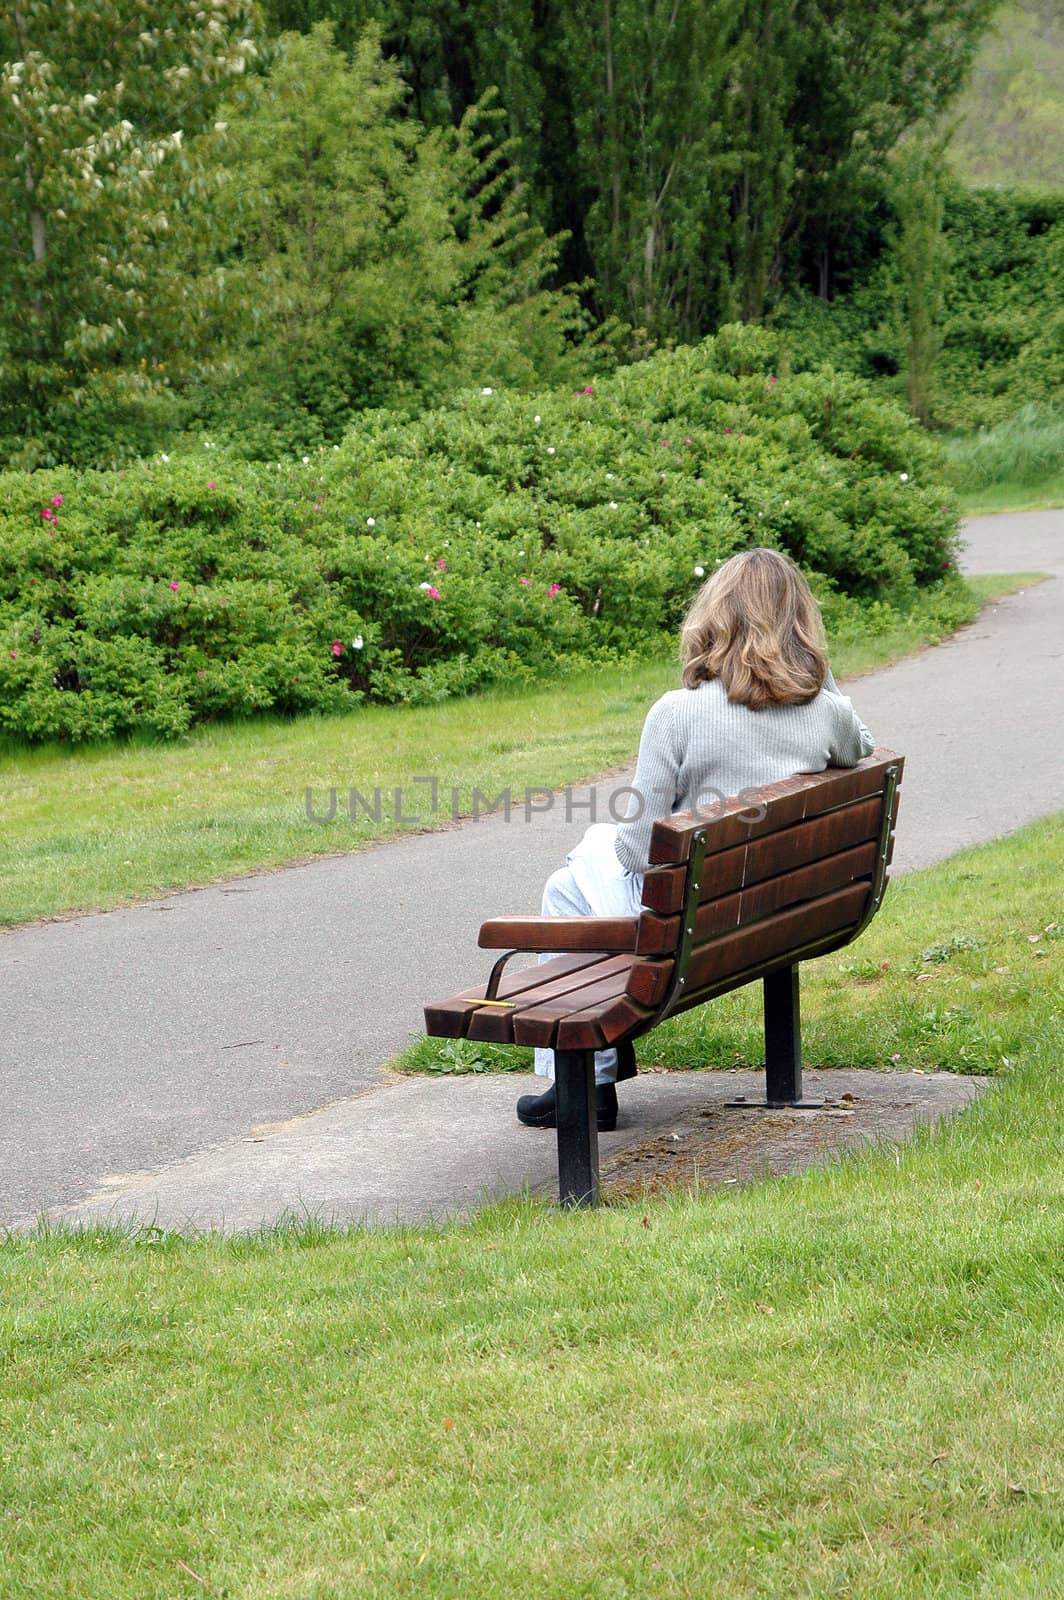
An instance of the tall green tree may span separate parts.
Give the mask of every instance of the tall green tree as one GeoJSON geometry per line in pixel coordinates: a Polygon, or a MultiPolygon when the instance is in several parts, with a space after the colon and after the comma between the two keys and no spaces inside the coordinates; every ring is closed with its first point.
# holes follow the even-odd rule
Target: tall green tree
{"type": "Polygon", "coordinates": [[[558,247],[530,220],[508,147],[494,136],[500,116],[488,105],[470,108],[456,128],[426,129],[403,112],[407,91],[396,64],[383,58],[378,30],[368,27],[349,58],[335,46],[328,22],[280,39],[270,73],[255,82],[231,121],[230,189],[240,248],[232,268],[247,337],[243,380],[315,415],[331,435],[361,406],[415,402],[463,383],[520,382],[566,375],[568,337],[583,325],[575,295],[545,290],[558,247]]]}
{"type": "Polygon", "coordinates": [[[245,0],[162,0],[148,7],[142,0],[99,0],[91,6],[58,0],[20,0],[0,16],[0,285],[6,364],[82,368],[138,353],[138,341],[148,327],[158,332],[169,310],[175,335],[188,339],[188,281],[180,281],[176,253],[167,242],[207,183],[205,165],[190,148],[201,135],[212,133],[215,108],[225,87],[255,56],[245,0]]]}
{"type": "Polygon", "coordinates": [[[889,238],[897,282],[898,316],[903,365],[910,408],[921,423],[930,423],[933,409],[935,363],[941,347],[943,314],[949,262],[949,245],[943,226],[949,176],[945,160],[946,138],[932,139],[926,135],[905,141],[894,154],[890,167],[890,195],[896,219],[889,238]]]}
{"type": "Polygon", "coordinates": [[[583,224],[602,304],[659,337],[675,332],[691,336],[718,313],[729,225],[727,200],[734,160],[721,116],[732,66],[739,0],[567,0],[562,15],[579,163],[590,181],[592,197],[583,224]]]}
{"type": "Polygon", "coordinates": [[[793,243],[805,281],[824,298],[830,297],[837,279],[837,259],[846,254],[853,233],[862,231],[864,215],[884,194],[887,157],[908,130],[933,120],[960,92],[998,0],[799,0],[794,21],[802,42],[802,57],[787,118],[794,142],[794,184],[785,236],[793,243]]]}
{"type": "Polygon", "coordinates": [[[423,120],[457,120],[492,83],[500,88],[510,133],[518,137],[540,220],[573,233],[566,263],[596,278],[598,307],[644,325],[658,336],[694,336],[725,316],[757,317],[783,278],[800,278],[828,297],[884,191],[886,158],[907,129],[931,120],[960,91],[997,0],[342,0],[340,0],[266,0],[288,27],[317,14],[380,17],[386,52],[397,54],[414,88],[414,105],[423,120]]]}

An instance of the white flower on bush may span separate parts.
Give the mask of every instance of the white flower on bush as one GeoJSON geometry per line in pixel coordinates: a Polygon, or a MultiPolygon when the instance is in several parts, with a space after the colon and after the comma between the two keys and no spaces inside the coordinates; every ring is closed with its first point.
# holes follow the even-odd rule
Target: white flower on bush
{"type": "Polygon", "coordinates": [[[899,474],[901,483],[905,483],[909,481],[909,475],[904,472],[899,474]]]}
{"type": "Polygon", "coordinates": [[[696,577],[703,578],[705,571],[704,567],[700,565],[696,565],[693,570],[696,577]]]}
{"type": "Polygon", "coordinates": [[[606,474],[606,481],[613,481],[615,476],[611,471],[606,474]]]}
{"type": "Polygon", "coordinates": [[[611,509],[618,510],[618,503],[615,501],[611,501],[609,504],[611,509]]]}
{"type": "Polygon", "coordinates": [[[375,518],[371,516],[366,518],[366,527],[372,528],[376,526],[375,518]]]}
{"type": "Polygon", "coordinates": [[[309,455],[303,455],[302,460],[303,464],[309,464],[310,459],[309,455]]]}
{"type": "Polygon", "coordinates": [[[555,447],[552,446],[547,448],[547,454],[552,455],[556,454],[555,447]]]}
{"type": "Polygon", "coordinates": [[[541,422],[541,418],[539,414],[535,415],[533,420],[535,424],[539,424],[541,422]]]}
{"type": "Polygon", "coordinates": [[[169,455],[161,452],[160,456],[161,462],[168,463],[170,459],[169,455]]]}
{"type": "Polygon", "coordinates": [[[484,396],[491,396],[493,392],[492,388],[488,386],[483,386],[480,393],[484,396]]]}
{"type": "Polygon", "coordinates": [[[352,641],[352,648],[356,650],[362,650],[364,646],[364,640],[361,635],[357,635],[352,641]]]}

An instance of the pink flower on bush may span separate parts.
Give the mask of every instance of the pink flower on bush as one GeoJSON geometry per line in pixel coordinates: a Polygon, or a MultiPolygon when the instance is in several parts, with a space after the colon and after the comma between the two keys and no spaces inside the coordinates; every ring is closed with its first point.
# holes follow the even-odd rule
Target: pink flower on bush
{"type": "Polygon", "coordinates": [[[58,508],[63,505],[63,495],[60,493],[56,493],[52,498],[51,503],[53,507],[58,508]]]}
{"type": "Polygon", "coordinates": [[[547,591],[548,598],[552,598],[556,595],[561,592],[562,586],[558,583],[555,582],[550,585],[547,591]]]}
{"type": "Polygon", "coordinates": [[[684,442],[685,446],[690,446],[693,444],[693,440],[689,437],[685,437],[684,442]]]}
{"type": "Polygon", "coordinates": [[[438,571],[445,571],[447,568],[447,563],[445,558],[439,558],[435,564],[438,571]]]}
{"type": "Polygon", "coordinates": [[[733,433],[733,429],[730,427],[724,428],[724,434],[729,435],[733,433]]]}
{"type": "Polygon", "coordinates": [[[334,640],[331,645],[331,650],[334,657],[339,658],[343,652],[343,646],[342,641],[334,640]]]}
{"type": "Polygon", "coordinates": [[[519,580],[520,584],[525,587],[531,587],[532,581],[529,577],[522,576],[519,580]]]}
{"type": "Polygon", "coordinates": [[[197,675],[200,679],[206,675],[204,669],[197,669],[197,675]]]}
{"type": "Polygon", "coordinates": [[[437,600],[441,597],[441,592],[435,586],[430,584],[426,589],[427,594],[430,599],[437,600]]]}
{"type": "Polygon", "coordinates": [[[55,514],[50,506],[41,507],[40,514],[43,520],[47,521],[51,521],[55,520],[55,514]]]}
{"type": "Polygon", "coordinates": [[[17,651],[11,649],[9,652],[11,659],[17,659],[17,651]]]}
{"type": "Polygon", "coordinates": [[[169,586],[172,592],[178,592],[180,585],[177,580],[171,580],[169,586]]]}
{"type": "Polygon", "coordinates": [[[593,387],[589,385],[583,389],[583,393],[585,396],[589,396],[593,394],[593,387]]]}
{"type": "Polygon", "coordinates": [[[661,439],[661,448],[668,448],[668,439],[661,439]]]}
{"type": "Polygon", "coordinates": [[[949,560],[945,560],[942,565],[944,570],[950,568],[951,564],[949,560]]]}
{"type": "Polygon", "coordinates": [[[215,483],[213,480],[209,480],[207,486],[209,490],[215,490],[215,483]]]}

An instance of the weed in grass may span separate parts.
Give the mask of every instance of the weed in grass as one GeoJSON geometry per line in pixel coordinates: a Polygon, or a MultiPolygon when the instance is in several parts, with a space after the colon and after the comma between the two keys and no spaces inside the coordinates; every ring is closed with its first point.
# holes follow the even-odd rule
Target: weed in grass
{"type": "Polygon", "coordinates": [[[963,934],[954,934],[946,941],[932,944],[921,952],[921,963],[941,963],[949,960],[960,951],[973,951],[983,948],[984,941],[974,936],[963,934]]]}
{"type": "Polygon", "coordinates": [[[530,1070],[532,1052],[526,1049],[506,1047],[467,1039],[437,1040],[426,1039],[417,1042],[403,1059],[401,1065],[406,1072],[422,1070],[437,1074],[454,1075],[489,1072],[526,1072],[530,1070]]]}

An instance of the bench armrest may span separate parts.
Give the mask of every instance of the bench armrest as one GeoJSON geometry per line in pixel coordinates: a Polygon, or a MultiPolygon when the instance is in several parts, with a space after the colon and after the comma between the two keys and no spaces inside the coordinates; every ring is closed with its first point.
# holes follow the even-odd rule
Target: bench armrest
{"type": "Polygon", "coordinates": [[[635,952],[639,917],[579,917],[517,916],[496,918],[481,924],[478,940],[479,948],[545,952],[635,952]]]}

